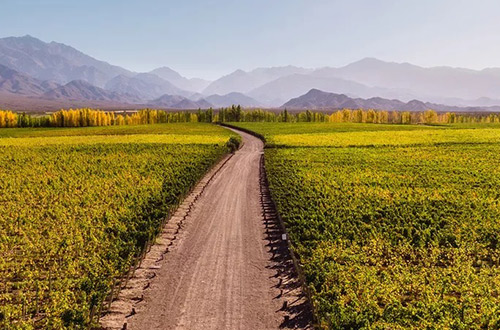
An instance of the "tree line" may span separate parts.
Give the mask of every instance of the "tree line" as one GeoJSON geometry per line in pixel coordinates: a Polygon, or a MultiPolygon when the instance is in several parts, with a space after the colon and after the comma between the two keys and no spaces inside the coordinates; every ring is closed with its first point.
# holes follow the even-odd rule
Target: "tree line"
{"type": "Polygon", "coordinates": [[[345,109],[332,112],[313,111],[309,110],[300,112],[292,112],[285,109],[281,112],[267,111],[259,109],[244,111],[238,105],[233,107],[221,109],[214,117],[216,122],[331,122],[338,123],[345,122],[350,123],[413,124],[442,124],[465,123],[500,123],[500,114],[494,113],[456,113],[452,112],[440,113],[433,110],[427,110],[423,112],[397,111],[390,111],[367,109],[369,110],[359,109],[355,110],[349,109],[345,109]]]}
{"type": "Polygon", "coordinates": [[[492,113],[439,113],[433,110],[429,110],[422,112],[396,111],[389,112],[381,110],[345,109],[332,112],[311,111],[293,112],[287,110],[273,111],[258,109],[244,110],[239,106],[233,106],[216,110],[212,109],[193,111],[169,111],[153,109],[145,109],[134,112],[106,111],[87,108],[77,109],[61,110],[48,115],[39,116],[0,110],[0,128],[23,127],[77,127],[123,125],[138,125],[164,123],[191,122],[322,122],[374,123],[413,124],[441,124],[464,123],[500,123],[500,114],[492,113]]]}
{"type": "Polygon", "coordinates": [[[163,123],[190,122],[213,122],[214,112],[212,109],[195,112],[187,111],[180,111],[174,112],[152,109],[145,109],[134,112],[128,112],[105,111],[86,108],[78,109],[61,110],[48,115],[37,116],[24,113],[19,114],[11,111],[4,111],[0,110],[0,128],[27,127],[76,127],[99,126],[134,125],[139,125],[163,123]]]}

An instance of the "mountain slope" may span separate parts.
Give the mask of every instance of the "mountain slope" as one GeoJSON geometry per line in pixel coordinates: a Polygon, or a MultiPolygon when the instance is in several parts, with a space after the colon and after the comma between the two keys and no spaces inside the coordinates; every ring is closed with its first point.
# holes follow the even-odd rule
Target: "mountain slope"
{"type": "Polygon", "coordinates": [[[190,93],[182,90],[175,86],[171,83],[153,74],[142,73],[131,77],[123,75],[120,75],[112,79],[105,85],[105,89],[111,91],[118,93],[134,95],[136,98],[144,100],[150,100],[155,99],[165,94],[176,95],[189,95],[190,93]]]}
{"type": "Polygon", "coordinates": [[[259,101],[271,106],[278,106],[287,100],[298,95],[301,95],[314,88],[334,92],[343,93],[351,95],[362,96],[369,94],[370,88],[359,83],[338,78],[328,78],[316,77],[309,75],[296,74],[279,78],[249,92],[248,95],[259,101]]]}
{"type": "Polygon", "coordinates": [[[240,105],[244,107],[257,107],[261,106],[261,103],[252,98],[241,93],[234,92],[224,95],[217,95],[217,94],[206,97],[205,99],[216,107],[228,107],[234,105],[240,105]]]}
{"type": "Polygon", "coordinates": [[[206,109],[214,106],[210,103],[203,99],[196,101],[191,100],[185,97],[177,95],[170,95],[166,94],[152,101],[148,104],[149,106],[156,107],[174,109],[196,109],[201,108],[206,109]]]}
{"type": "Polygon", "coordinates": [[[97,60],[69,46],[59,43],[54,42],[46,43],[30,36],[22,37],[10,37],[0,39],[0,63],[6,66],[40,80],[52,80],[63,84],[75,80],[83,80],[102,88],[106,82],[117,75],[131,75],[131,72],[120,67],[112,65],[103,61],[97,60]]]}
{"type": "Polygon", "coordinates": [[[17,94],[24,95],[40,95],[49,90],[58,87],[58,85],[52,82],[47,81],[43,82],[18,72],[7,67],[3,65],[0,65],[0,92],[4,92],[17,94]]]}
{"type": "Polygon", "coordinates": [[[223,95],[234,92],[246,93],[256,88],[281,77],[288,76],[294,74],[305,74],[310,72],[313,70],[289,66],[284,67],[260,68],[247,72],[242,70],[238,70],[228,75],[222,77],[211,83],[203,92],[203,94],[208,95],[216,94],[223,95]]]}
{"type": "Polygon", "coordinates": [[[131,103],[139,101],[132,96],[108,91],[92,85],[87,82],[79,80],[75,80],[63,86],[60,86],[43,94],[42,97],[46,99],[56,100],[63,99],[61,100],[82,101],[88,100],[91,101],[106,101],[122,103],[131,103]]]}
{"type": "Polygon", "coordinates": [[[423,111],[430,108],[428,104],[415,100],[405,103],[398,100],[391,100],[380,98],[360,99],[362,98],[351,98],[343,94],[328,93],[316,89],[312,89],[307,93],[297,98],[292,99],[284,104],[283,104],[282,108],[294,109],[308,109],[312,110],[325,109],[341,109],[345,108],[354,109],[371,109],[386,110],[390,111],[394,110],[411,111],[423,111]]]}
{"type": "Polygon", "coordinates": [[[132,99],[146,101],[156,99],[165,94],[183,96],[195,101],[205,95],[210,95],[211,103],[221,107],[239,103],[245,106],[279,106],[291,98],[301,95],[312,89],[318,89],[330,92],[345,94],[351,97],[397,99],[406,102],[416,99],[435,104],[449,104],[462,107],[470,106],[479,107],[486,107],[500,104],[500,68],[490,68],[479,70],[445,67],[426,68],[406,63],[384,62],[370,57],[339,68],[306,69],[292,66],[265,68],[260,68],[247,72],[238,70],[211,83],[201,79],[187,79],[168,67],[161,67],[150,72],[138,74],[96,59],[64,44],[53,42],[47,43],[30,36],[0,38],[0,47],[0,92],[18,94],[22,96],[39,96],[59,86],[76,80],[83,81],[100,88],[104,88],[132,99]]]}
{"type": "Polygon", "coordinates": [[[310,75],[325,78],[342,78],[362,83],[368,86],[393,89],[406,90],[415,97],[436,102],[440,102],[456,98],[464,100],[471,99],[477,99],[482,97],[497,98],[500,93],[500,70],[494,69],[487,69],[480,71],[460,68],[442,67],[425,68],[407,63],[398,63],[386,62],[371,58],[367,58],[340,68],[323,68],[315,71],[310,75]]]}
{"type": "Polygon", "coordinates": [[[200,92],[207,87],[210,83],[210,81],[198,78],[193,78],[189,79],[182,76],[177,72],[167,67],[162,67],[151,71],[148,73],[156,75],[183,90],[195,92],[200,92]]]}

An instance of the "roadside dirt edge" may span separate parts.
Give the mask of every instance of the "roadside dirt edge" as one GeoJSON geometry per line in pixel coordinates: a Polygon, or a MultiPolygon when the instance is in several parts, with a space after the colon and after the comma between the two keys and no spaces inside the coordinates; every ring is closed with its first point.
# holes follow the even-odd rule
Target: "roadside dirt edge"
{"type": "Polygon", "coordinates": [[[131,278],[125,282],[125,286],[121,288],[119,294],[112,302],[110,307],[101,317],[99,321],[101,329],[127,329],[127,318],[135,314],[135,304],[142,301],[144,297],[143,292],[149,288],[151,282],[161,268],[161,262],[169,251],[170,246],[172,245],[183,228],[184,222],[189,215],[194,205],[198,199],[203,193],[206,187],[216,175],[233,156],[232,153],[223,157],[195,186],[167,221],[165,225],[153,244],[150,247],[144,258],[140,263],[131,278]]]}

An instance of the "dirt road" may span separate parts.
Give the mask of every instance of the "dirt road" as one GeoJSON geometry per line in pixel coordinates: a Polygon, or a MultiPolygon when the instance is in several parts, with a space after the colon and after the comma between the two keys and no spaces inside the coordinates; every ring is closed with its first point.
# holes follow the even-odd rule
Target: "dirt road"
{"type": "Polygon", "coordinates": [[[158,329],[218,329],[256,329],[276,329],[286,327],[287,312],[282,309],[284,296],[283,288],[280,284],[282,280],[276,277],[276,268],[272,266],[273,255],[270,251],[260,198],[259,173],[259,164],[263,148],[262,141],[246,133],[239,133],[243,136],[244,145],[215,175],[194,204],[181,232],[161,262],[161,266],[142,297],[140,302],[135,305],[133,315],[127,316],[127,329],[153,330],[158,329]]]}

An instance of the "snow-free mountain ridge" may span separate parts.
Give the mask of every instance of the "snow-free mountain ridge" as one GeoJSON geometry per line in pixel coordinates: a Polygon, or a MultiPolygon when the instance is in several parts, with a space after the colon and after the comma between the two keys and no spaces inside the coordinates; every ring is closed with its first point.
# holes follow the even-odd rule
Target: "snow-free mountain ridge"
{"type": "MultiPolygon", "coordinates": [[[[153,104],[164,95],[180,96],[184,99],[174,104],[188,108],[198,105],[220,107],[239,104],[245,107],[277,107],[314,89],[337,94],[343,94],[353,99],[397,99],[404,103],[417,100],[425,104],[447,104],[449,108],[456,106],[478,109],[500,105],[500,68],[488,68],[480,70],[446,67],[426,68],[407,63],[386,62],[373,58],[366,58],[339,68],[326,67],[315,69],[290,66],[259,68],[249,71],[237,70],[212,82],[198,78],[187,78],[168,67],[161,67],[146,73],[137,73],[94,58],[70,46],[55,42],[45,42],[28,35],[23,37],[9,37],[0,39],[0,94],[9,96],[9,105],[15,104],[16,97],[21,104],[28,98],[53,98],[70,106],[76,101],[82,102],[103,100],[125,102],[132,107],[153,104]]],[[[158,104],[171,104],[171,102],[159,102],[158,104]]]]}

